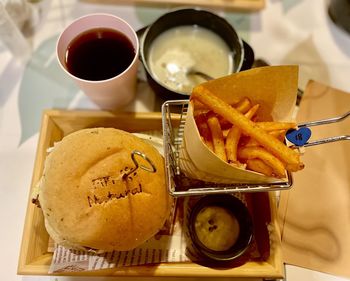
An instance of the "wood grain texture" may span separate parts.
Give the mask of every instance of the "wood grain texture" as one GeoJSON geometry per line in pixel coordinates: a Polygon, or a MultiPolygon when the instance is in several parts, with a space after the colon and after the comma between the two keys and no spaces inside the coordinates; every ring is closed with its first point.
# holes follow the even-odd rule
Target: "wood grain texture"
{"type": "MultiPolygon", "coordinates": [[[[259,11],[265,7],[265,0],[194,0],[190,1],[180,0],[166,0],[168,1],[162,0],[102,0],[97,3],[114,4],[133,4],[148,5],[165,6],[163,5],[170,6],[189,6],[194,7],[201,6],[199,7],[218,8],[223,8],[232,10],[236,10],[250,12],[259,11]]],[[[86,2],[96,2],[96,0],[83,0],[86,2]]]]}
{"type": "MultiPolygon", "coordinates": [[[[133,132],[137,132],[162,129],[161,118],[161,113],[116,113],[97,111],[70,111],[50,110],[44,112],[41,127],[30,192],[41,177],[48,148],[68,134],[77,130],[90,127],[113,127],[133,132]]],[[[263,262],[250,261],[239,267],[222,269],[205,267],[194,263],[163,263],[155,265],[135,266],[95,271],[74,273],[68,272],[62,275],[108,276],[139,276],[214,277],[226,277],[279,278],[283,277],[283,268],[280,239],[280,233],[277,221],[275,196],[273,192],[268,194],[271,219],[269,224],[273,230],[270,234],[270,238],[273,242],[269,257],[263,262]]],[[[18,266],[18,275],[48,275],[53,253],[48,252],[49,237],[45,229],[41,210],[31,203],[31,198],[29,198],[18,266]]]]}

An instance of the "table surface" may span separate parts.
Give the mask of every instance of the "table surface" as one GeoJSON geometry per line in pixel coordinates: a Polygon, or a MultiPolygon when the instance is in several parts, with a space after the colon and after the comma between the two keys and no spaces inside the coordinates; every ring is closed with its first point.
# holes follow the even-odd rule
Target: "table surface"
{"type": "MultiPolygon", "coordinates": [[[[128,21],[136,30],[152,22],[158,17],[173,7],[167,4],[160,6],[118,5],[112,2],[100,4],[93,1],[55,0],[43,0],[32,6],[35,13],[33,30],[25,31],[32,48],[31,58],[24,64],[13,58],[10,52],[0,43],[0,199],[0,224],[2,229],[0,239],[0,280],[85,280],[85,278],[21,276],[16,275],[19,250],[22,237],[23,226],[35,156],[42,111],[49,108],[82,109],[98,109],[65,75],[58,65],[54,51],[58,35],[73,19],[92,12],[104,12],[114,14],[128,21]]],[[[302,90],[309,79],[317,80],[344,91],[350,91],[350,35],[335,26],[328,16],[327,11],[328,1],[310,0],[266,0],[266,7],[261,11],[253,13],[242,13],[220,9],[212,10],[224,17],[236,28],[240,36],[253,47],[256,57],[263,59],[272,65],[287,64],[298,64],[300,68],[299,86],[302,90]]],[[[154,111],[159,105],[159,101],[146,83],[139,83],[137,99],[124,110],[133,111],[154,111]]],[[[349,280],[290,265],[286,265],[286,280],[349,280]]],[[[105,278],[91,278],[99,281],[105,278]]],[[[169,280],[174,278],[159,278],[169,280]]]]}

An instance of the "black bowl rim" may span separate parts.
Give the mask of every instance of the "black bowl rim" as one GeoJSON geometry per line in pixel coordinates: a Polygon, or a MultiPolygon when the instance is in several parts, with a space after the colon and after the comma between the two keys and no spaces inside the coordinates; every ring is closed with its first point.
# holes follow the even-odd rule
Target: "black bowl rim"
{"type": "Polygon", "coordinates": [[[171,92],[187,98],[191,95],[189,94],[180,92],[171,88],[164,84],[155,77],[152,72],[149,68],[145,55],[144,50],[144,43],[149,32],[152,26],[170,14],[179,12],[184,11],[190,11],[201,12],[209,14],[213,16],[226,23],[227,23],[228,27],[232,30],[232,32],[236,34],[239,46],[240,46],[241,52],[240,64],[238,66],[235,72],[231,73],[236,73],[240,71],[242,67],[244,62],[245,54],[244,55],[245,50],[242,38],[238,35],[236,31],[230,23],[224,18],[214,12],[205,9],[200,7],[187,7],[183,8],[175,8],[158,17],[157,19],[145,27],[145,29],[140,37],[140,52],[141,61],[145,70],[150,77],[158,84],[162,87],[171,92]]]}
{"type": "MultiPolygon", "coordinates": [[[[208,195],[201,198],[195,205],[191,211],[189,219],[189,234],[194,246],[197,253],[202,256],[210,259],[214,261],[231,261],[236,259],[242,256],[248,249],[253,239],[253,224],[251,216],[248,209],[242,201],[236,197],[230,194],[223,194],[221,195],[208,195]],[[208,248],[200,242],[196,234],[194,227],[194,220],[197,215],[204,207],[211,206],[215,206],[226,207],[219,204],[220,200],[228,200],[235,204],[235,210],[239,209],[239,211],[244,213],[245,219],[244,223],[248,234],[244,241],[244,245],[238,249],[235,249],[233,244],[232,250],[222,251],[215,251],[208,248]]],[[[240,226],[242,226],[242,222],[239,220],[240,226]]]]}

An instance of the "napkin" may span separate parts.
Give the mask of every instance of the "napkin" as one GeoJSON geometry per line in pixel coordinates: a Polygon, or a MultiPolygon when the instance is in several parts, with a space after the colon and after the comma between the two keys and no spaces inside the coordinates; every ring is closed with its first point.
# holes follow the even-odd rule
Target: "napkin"
{"type": "MultiPolygon", "coordinates": [[[[294,174],[294,186],[288,191],[281,192],[280,202],[278,211],[282,234],[282,250],[285,263],[291,264],[335,275],[350,277],[350,172],[350,141],[341,141],[306,148],[302,159],[305,164],[305,169],[294,174]]],[[[314,81],[309,81],[304,94],[297,117],[298,122],[317,120],[338,116],[350,110],[350,94],[329,87],[314,81]]],[[[312,133],[311,139],[316,139],[333,136],[350,134],[350,118],[341,122],[321,126],[311,127],[312,133]]]]}

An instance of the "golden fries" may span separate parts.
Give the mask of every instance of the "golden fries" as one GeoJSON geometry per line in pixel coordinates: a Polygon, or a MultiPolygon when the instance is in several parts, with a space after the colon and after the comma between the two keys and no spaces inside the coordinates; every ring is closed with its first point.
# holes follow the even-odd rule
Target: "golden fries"
{"type": "Polygon", "coordinates": [[[259,159],[248,159],[246,163],[247,165],[247,169],[258,172],[270,177],[273,176],[273,172],[272,168],[259,159]]]}
{"type": "Polygon", "coordinates": [[[275,131],[269,131],[268,133],[272,136],[276,137],[279,141],[283,142],[285,138],[286,130],[277,130],[275,131]]]}
{"type": "MultiPolygon", "coordinates": [[[[273,136],[268,134],[265,130],[245,116],[235,108],[231,106],[216,96],[207,89],[201,85],[199,85],[192,90],[191,100],[196,100],[207,106],[206,107],[230,122],[234,126],[241,130],[242,133],[254,139],[264,148],[263,152],[260,150],[251,150],[254,148],[250,148],[242,154],[243,147],[238,155],[243,159],[251,159],[251,156],[246,155],[247,151],[260,157],[253,157],[261,159],[271,167],[276,175],[282,177],[285,175],[285,168],[289,171],[297,171],[303,168],[304,166],[299,157],[299,153],[286,146],[286,145],[273,136]]],[[[279,127],[277,130],[283,129],[279,127]]],[[[222,136],[222,131],[220,129],[221,134],[222,136]]],[[[215,149],[215,143],[214,145],[214,151],[215,149]]]]}
{"type": "Polygon", "coordinates": [[[242,113],[246,113],[250,108],[251,107],[251,103],[249,99],[245,97],[246,98],[241,99],[235,106],[235,107],[238,111],[242,113]]]}
{"type": "MultiPolygon", "coordinates": [[[[283,130],[279,130],[277,131],[271,131],[267,132],[270,133],[268,134],[274,137],[280,141],[283,142],[285,137],[285,131],[283,130]]],[[[256,140],[252,138],[249,138],[247,142],[245,144],[246,147],[260,146],[259,142],[256,140]]]]}
{"type": "Polygon", "coordinates": [[[255,105],[247,111],[244,115],[247,119],[251,120],[256,113],[259,108],[259,104],[257,104],[255,105]]]}
{"type": "MultiPolygon", "coordinates": [[[[250,115],[254,115],[260,106],[258,105],[253,106],[255,107],[251,107],[251,102],[248,98],[244,97],[237,103],[231,106],[235,107],[237,110],[244,114],[248,113],[247,117],[250,115]]],[[[221,127],[223,131],[231,128],[232,124],[226,119],[219,115],[216,117],[218,117],[221,127]]],[[[202,109],[205,108],[208,110],[203,104],[197,101],[196,103],[198,103],[201,105],[198,107],[195,106],[196,109],[195,114],[202,109]]],[[[248,118],[251,119],[251,118],[252,117],[248,118]]]]}
{"type": "Polygon", "coordinates": [[[203,141],[208,147],[211,151],[215,151],[214,150],[211,133],[207,123],[207,119],[205,114],[200,114],[196,116],[195,117],[195,121],[198,129],[203,141]]]}
{"type": "Polygon", "coordinates": [[[259,142],[252,138],[248,138],[250,139],[246,142],[245,147],[255,147],[260,146],[259,143],[259,142]]]}
{"type": "Polygon", "coordinates": [[[277,177],[284,177],[285,175],[285,168],[282,162],[276,157],[261,147],[246,147],[239,150],[238,155],[239,158],[247,160],[252,159],[260,159],[266,163],[269,167],[271,167],[274,173],[277,177]]]}
{"type": "Polygon", "coordinates": [[[211,114],[210,114],[207,120],[208,126],[211,133],[213,144],[214,149],[214,153],[221,159],[226,162],[227,162],[227,158],[225,150],[224,140],[223,135],[220,124],[217,117],[215,115],[211,114]]]}
{"type": "Polygon", "coordinates": [[[296,123],[290,122],[256,122],[256,125],[260,128],[266,131],[284,130],[286,131],[290,129],[294,129],[297,127],[296,123]]]}
{"type": "MultiPolygon", "coordinates": [[[[241,130],[237,127],[236,126],[232,126],[227,135],[225,143],[225,148],[226,150],[228,163],[233,163],[237,164],[237,154],[238,146],[241,134],[241,130]]],[[[246,110],[245,116],[249,119],[253,118],[259,107],[259,105],[258,104],[246,110]]],[[[242,100],[248,100],[250,106],[250,102],[247,98],[242,100]]]]}
{"type": "Polygon", "coordinates": [[[233,126],[229,131],[227,136],[226,138],[225,147],[227,155],[227,159],[228,163],[237,163],[237,150],[241,132],[239,128],[235,126],[233,126]]]}

